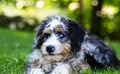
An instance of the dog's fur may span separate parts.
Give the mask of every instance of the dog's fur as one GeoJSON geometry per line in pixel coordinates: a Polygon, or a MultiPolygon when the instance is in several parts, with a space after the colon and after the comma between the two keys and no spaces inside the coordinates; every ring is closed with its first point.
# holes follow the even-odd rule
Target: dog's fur
{"type": "Polygon", "coordinates": [[[117,58],[114,51],[102,40],[96,36],[92,35],[89,34],[84,28],[74,21],[70,19],[67,19],[63,17],[59,16],[51,16],[53,17],[49,17],[41,23],[41,24],[36,30],[37,32],[35,40],[34,49],[32,53],[30,55],[28,61],[29,63],[27,67],[26,74],[43,74],[47,73],[54,74],[72,74],[73,71],[78,72],[78,71],[82,71],[88,69],[98,69],[96,68],[102,69],[107,67],[112,68],[118,68],[120,64],[120,62],[117,58]]]}

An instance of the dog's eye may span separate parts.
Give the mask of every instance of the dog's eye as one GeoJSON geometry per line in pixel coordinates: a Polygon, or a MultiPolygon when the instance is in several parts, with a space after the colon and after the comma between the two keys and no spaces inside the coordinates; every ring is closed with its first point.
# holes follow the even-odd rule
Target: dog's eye
{"type": "Polygon", "coordinates": [[[50,34],[45,33],[44,36],[44,38],[48,39],[50,36],[50,34]]]}
{"type": "Polygon", "coordinates": [[[66,35],[60,32],[56,35],[61,39],[63,39],[65,36],[66,35]]]}

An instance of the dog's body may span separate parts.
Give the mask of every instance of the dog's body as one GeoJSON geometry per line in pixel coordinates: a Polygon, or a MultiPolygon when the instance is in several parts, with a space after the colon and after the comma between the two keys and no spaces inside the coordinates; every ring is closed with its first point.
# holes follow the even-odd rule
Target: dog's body
{"type": "Polygon", "coordinates": [[[115,54],[113,50],[106,44],[100,39],[98,37],[91,35],[88,34],[85,29],[72,20],[68,19],[63,18],[65,17],[56,16],[52,16],[54,17],[50,17],[42,22],[41,27],[40,25],[37,29],[37,33],[35,41],[34,49],[30,56],[28,60],[29,62],[26,72],[26,74],[43,74],[47,73],[54,74],[72,74],[73,71],[77,72],[82,70],[91,69],[101,68],[110,67],[118,68],[120,64],[120,63],[115,54]]]}

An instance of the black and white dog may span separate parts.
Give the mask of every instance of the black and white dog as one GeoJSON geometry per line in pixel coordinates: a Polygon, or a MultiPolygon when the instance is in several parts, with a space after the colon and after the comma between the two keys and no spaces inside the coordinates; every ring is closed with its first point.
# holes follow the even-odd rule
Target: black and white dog
{"type": "Polygon", "coordinates": [[[59,16],[53,16],[48,18],[42,22],[40,26],[38,26],[36,30],[37,32],[35,40],[34,49],[32,53],[30,55],[28,60],[29,62],[27,67],[26,74],[43,74],[47,73],[52,74],[72,74],[75,70],[75,72],[82,71],[88,69],[98,69],[96,68],[102,69],[107,67],[112,68],[119,68],[120,64],[120,62],[117,58],[115,53],[108,45],[104,43],[104,41],[99,38],[98,37],[93,35],[89,35],[85,29],[73,20],[69,19],[59,16]]]}

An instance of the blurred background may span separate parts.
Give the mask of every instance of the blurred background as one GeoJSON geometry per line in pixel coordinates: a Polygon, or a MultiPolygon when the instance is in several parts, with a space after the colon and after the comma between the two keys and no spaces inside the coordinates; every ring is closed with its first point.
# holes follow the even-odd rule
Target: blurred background
{"type": "Polygon", "coordinates": [[[79,23],[81,24],[88,30],[92,33],[96,34],[102,38],[105,39],[120,40],[120,4],[120,0],[0,0],[0,27],[2,28],[6,28],[12,30],[19,30],[34,31],[35,27],[39,25],[41,21],[41,20],[45,19],[45,17],[57,14],[74,19],[75,20],[79,23]]]}
{"type": "MultiPolygon", "coordinates": [[[[34,43],[35,34],[35,30],[34,32],[36,26],[40,25],[40,22],[46,18],[44,17],[55,15],[57,14],[66,17],[73,19],[79,23],[79,24],[83,25],[86,29],[92,33],[97,35],[103,39],[114,49],[117,54],[118,57],[120,58],[120,11],[120,0],[0,0],[0,74],[23,74],[25,70],[25,68],[27,64],[27,59],[29,55],[32,50],[32,47],[34,43]]],[[[110,69],[111,73],[104,73],[105,74],[115,74],[112,70],[111,71],[110,69]]],[[[115,71],[117,72],[116,74],[118,74],[120,73],[119,71],[115,71]]],[[[94,74],[101,74],[99,73],[91,73],[94,74]]],[[[103,74],[103,72],[101,72],[102,74],[103,74]]]]}

